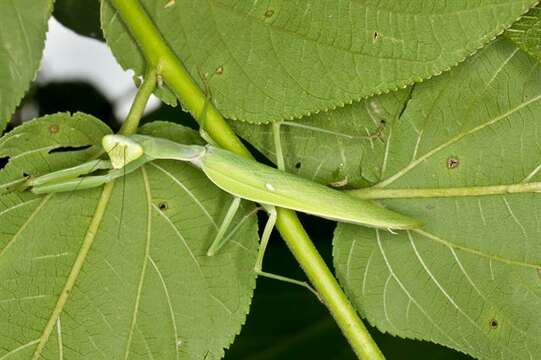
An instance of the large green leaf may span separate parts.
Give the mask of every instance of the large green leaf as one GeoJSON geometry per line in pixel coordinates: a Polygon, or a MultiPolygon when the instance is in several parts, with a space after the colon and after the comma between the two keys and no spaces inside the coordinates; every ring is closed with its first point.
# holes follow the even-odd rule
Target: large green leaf
{"type": "MultiPolygon", "coordinates": [[[[257,246],[257,227],[252,205],[243,205],[236,221],[240,224],[229,245],[217,256],[209,258],[205,253],[232,198],[216,188],[195,168],[179,162],[164,161],[151,163],[131,175],[116,181],[108,202],[103,188],[42,196],[25,193],[12,193],[0,197],[0,348],[1,358],[29,359],[36,350],[45,359],[71,358],[84,359],[134,359],[139,358],[172,359],[219,359],[246,318],[255,282],[254,265],[257,246]]],[[[0,175],[0,183],[8,182],[24,173],[33,175],[74,163],[79,151],[50,151],[54,148],[98,143],[110,130],[99,121],[87,115],[60,114],[39,119],[19,127],[0,140],[0,154],[11,159],[0,175]]],[[[166,123],[152,123],[143,129],[144,133],[190,143],[199,141],[194,131],[166,123]]],[[[86,158],[100,148],[88,148],[86,158]]]]}
{"type": "MultiPolygon", "coordinates": [[[[178,0],[171,2],[160,0],[142,0],[141,2],[158,27],[165,39],[186,66],[197,82],[201,83],[198,69],[211,74],[220,69],[210,82],[214,103],[226,117],[260,123],[292,118],[334,108],[371,95],[397,89],[440,73],[455,65],[487,43],[536,3],[532,0],[430,1],[350,1],[318,0],[261,2],[257,1],[213,0],[204,2],[192,0],[178,0]]],[[[106,38],[118,61],[126,68],[131,68],[140,75],[144,68],[144,59],[119,18],[105,0],[102,16],[102,24],[106,38]]]]}
{"type": "MultiPolygon", "coordinates": [[[[381,330],[407,337],[425,339],[449,346],[483,359],[534,359],[541,351],[541,217],[540,196],[537,192],[474,197],[384,200],[386,206],[419,218],[426,225],[419,231],[394,233],[339,224],[335,233],[335,264],[338,275],[359,310],[381,330]]],[[[415,87],[405,111],[393,125],[393,135],[388,141],[381,180],[376,186],[385,189],[439,188],[527,183],[540,180],[541,106],[541,70],[538,63],[508,42],[501,40],[490,46],[453,71],[415,87]]]]}
{"type": "Polygon", "coordinates": [[[531,55],[539,61],[541,61],[541,4],[533,8],[510,28],[505,32],[505,36],[517,44],[522,49],[531,55]]]}
{"type": "Polygon", "coordinates": [[[0,1],[0,130],[3,130],[29,86],[31,81],[35,78],[41,60],[48,20],[52,9],[52,0],[13,0],[11,1],[0,1]]]}

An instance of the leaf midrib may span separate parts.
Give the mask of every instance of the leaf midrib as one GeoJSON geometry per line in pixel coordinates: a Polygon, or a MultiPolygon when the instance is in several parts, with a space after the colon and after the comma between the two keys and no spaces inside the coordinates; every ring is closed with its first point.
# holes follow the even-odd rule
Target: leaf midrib
{"type": "Polygon", "coordinates": [[[98,230],[101,223],[114,188],[114,180],[112,182],[105,184],[97,204],[96,209],[86,233],[80,250],[70,272],[56,304],[46,325],[39,339],[39,342],[32,356],[32,360],[37,360],[39,359],[53,329],[68,300],[72,290],[77,280],[83,265],[94,241],[98,230]]]}

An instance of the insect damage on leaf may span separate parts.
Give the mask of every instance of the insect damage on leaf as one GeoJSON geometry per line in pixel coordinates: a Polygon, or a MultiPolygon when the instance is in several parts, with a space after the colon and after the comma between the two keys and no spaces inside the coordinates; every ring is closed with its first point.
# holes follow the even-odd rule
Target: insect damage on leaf
{"type": "Polygon", "coordinates": [[[447,158],[447,168],[450,169],[454,169],[458,167],[460,163],[459,158],[455,156],[454,156],[447,158]]]}

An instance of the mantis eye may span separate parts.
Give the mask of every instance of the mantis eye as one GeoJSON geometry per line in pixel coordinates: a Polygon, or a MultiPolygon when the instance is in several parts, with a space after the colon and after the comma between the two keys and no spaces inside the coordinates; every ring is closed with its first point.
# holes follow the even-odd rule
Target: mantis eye
{"type": "Polygon", "coordinates": [[[107,153],[111,160],[111,163],[114,169],[119,169],[142,156],[144,152],[143,148],[140,144],[128,137],[120,135],[105,135],[102,140],[102,146],[107,153]]]}

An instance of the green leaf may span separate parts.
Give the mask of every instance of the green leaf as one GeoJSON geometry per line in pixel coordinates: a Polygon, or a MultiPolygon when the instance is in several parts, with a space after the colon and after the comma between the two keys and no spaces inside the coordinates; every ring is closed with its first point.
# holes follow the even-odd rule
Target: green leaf
{"type": "Polygon", "coordinates": [[[19,0],[15,1],[0,1],[0,130],[4,129],[16,107],[29,87],[31,81],[35,78],[41,60],[48,20],[52,9],[53,0],[19,0]]]}
{"type": "Polygon", "coordinates": [[[533,8],[518,21],[516,22],[504,33],[506,37],[513,41],[514,43],[539,61],[541,61],[541,5],[538,5],[533,8]]]}
{"type": "Polygon", "coordinates": [[[55,0],[53,15],[60,23],[81,35],[99,40],[103,40],[103,37],[100,25],[100,2],[95,0],[55,0]]]}
{"type": "MultiPolygon", "coordinates": [[[[259,123],[294,118],[344,105],[372,95],[394,90],[441,73],[460,62],[491,40],[537,2],[531,0],[484,0],[473,3],[466,1],[432,1],[429,5],[424,1],[395,2],[321,1],[308,0],[297,2],[284,0],[271,2],[226,0],[205,2],[191,0],[178,0],[171,2],[160,0],[141,0],[144,6],[166,40],[188,69],[195,80],[202,84],[198,69],[210,74],[213,102],[225,117],[259,123]]],[[[102,24],[106,38],[120,64],[142,75],[144,68],[144,60],[135,43],[108,2],[103,2],[102,24]]]]}
{"type": "MultiPolygon", "coordinates": [[[[378,181],[381,175],[381,164],[384,155],[386,142],[395,119],[399,117],[411,93],[411,88],[374,97],[331,111],[312,115],[294,122],[284,121],[280,127],[280,137],[283,155],[287,171],[326,184],[339,188],[346,188],[364,186],[378,181]]],[[[271,125],[257,125],[233,121],[229,123],[240,136],[244,138],[276,164],[275,145],[271,125]]]]}
{"type": "MultiPolygon", "coordinates": [[[[339,223],[335,232],[334,247],[335,265],[339,277],[361,313],[381,330],[405,337],[423,339],[446,345],[482,359],[526,359],[535,357],[541,350],[541,241],[539,193],[520,193],[516,194],[446,198],[401,199],[383,201],[387,207],[415,217],[425,224],[421,230],[396,234],[339,223]]],[[[408,105],[399,120],[395,121],[388,143],[386,161],[382,166],[382,179],[375,187],[386,189],[438,188],[526,183],[540,180],[540,157],[541,70],[537,62],[505,40],[496,42],[451,72],[415,87],[408,105]]]]}
{"type": "MultiPolygon", "coordinates": [[[[84,191],[36,196],[29,193],[12,193],[0,197],[0,348],[0,357],[29,358],[36,352],[43,358],[111,359],[140,358],[169,359],[219,359],[246,318],[255,282],[254,266],[258,243],[256,220],[253,207],[245,202],[235,221],[240,224],[229,245],[216,256],[209,259],[205,254],[232,198],[214,187],[197,169],[179,162],[163,161],[148,164],[144,168],[116,181],[114,185],[84,191]],[[112,190],[108,199],[108,188],[112,190]]],[[[15,129],[0,141],[0,155],[10,157],[9,165],[0,173],[0,184],[12,180],[21,173],[40,174],[44,162],[54,169],[67,165],[79,151],[67,151],[82,144],[97,144],[110,130],[96,119],[86,115],[58,114],[36,120],[15,129]],[[49,151],[61,147],[64,151],[49,151]]],[[[142,129],[143,133],[189,143],[200,142],[195,131],[166,123],[152,123],[142,129]]]]}

